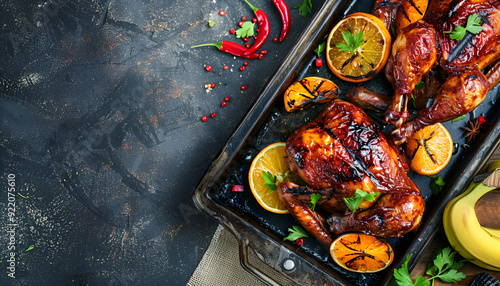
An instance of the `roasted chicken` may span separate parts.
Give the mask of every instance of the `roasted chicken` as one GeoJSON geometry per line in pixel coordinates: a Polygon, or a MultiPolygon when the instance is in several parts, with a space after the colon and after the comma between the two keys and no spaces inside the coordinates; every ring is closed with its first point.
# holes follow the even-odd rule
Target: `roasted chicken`
{"type": "Polygon", "coordinates": [[[404,168],[407,164],[397,147],[393,146],[384,134],[364,112],[361,108],[345,101],[337,100],[329,105],[316,119],[294,132],[286,143],[287,164],[291,170],[298,174],[308,186],[300,186],[290,182],[281,183],[278,189],[279,197],[293,216],[301,223],[303,227],[323,244],[328,245],[332,242],[331,233],[336,234],[351,231],[357,231],[384,237],[399,237],[417,227],[420,223],[424,209],[424,202],[418,188],[408,177],[404,168]],[[353,214],[342,198],[352,198],[357,189],[370,193],[380,193],[373,202],[365,200],[353,214]],[[317,212],[308,207],[313,193],[322,194],[317,204],[320,211],[331,215],[326,220],[317,212]]]}
{"type": "MultiPolygon", "coordinates": [[[[500,45],[500,1],[460,0],[437,0],[431,2],[423,19],[409,25],[398,34],[394,42],[391,55],[386,66],[386,76],[394,87],[394,97],[386,112],[386,122],[394,125],[397,129],[392,132],[396,145],[404,142],[416,131],[428,125],[449,120],[472,111],[476,107],[482,102],[486,94],[500,79],[498,63],[485,76],[482,72],[483,69],[497,62],[500,57],[500,49],[496,48],[500,45]],[[445,74],[446,80],[437,91],[433,89],[421,97],[424,101],[428,98],[434,98],[433,104],[427,108],[422,108],[414,119],[409,121],[408,102],[415,90],[415,86],[422,80],[432,82],[432,78],[438,74],[429,75],[430,71],[439,66],[439,73],[445,74]],[[468,33],[462,41],[468,41],[463,49],[457,48],[460,44],[450,38],[450,33],[458,26],[465,27],[469,16],[476,13],[481,19],[482,31],[476,35],[468,33]]],[[[386,25],[394,18],[399,6],[409,0],[379,0],[376,4],[374,14],[385,20],[386,25]]]]}

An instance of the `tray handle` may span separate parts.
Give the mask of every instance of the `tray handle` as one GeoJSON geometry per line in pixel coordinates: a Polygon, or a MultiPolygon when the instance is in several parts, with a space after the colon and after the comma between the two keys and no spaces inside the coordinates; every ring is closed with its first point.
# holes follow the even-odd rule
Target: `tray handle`
{"type": "Polygon", "coordinates": [[[275,286],[280,286],[281,284],[277,282],[272,278],[254,266],[249,262],[248,255],[249,240],[245,238],[239,241],[239,253],[240,263],[241,265],[245,270],[253,275],[260,280],[268,285],[275,286]]]}

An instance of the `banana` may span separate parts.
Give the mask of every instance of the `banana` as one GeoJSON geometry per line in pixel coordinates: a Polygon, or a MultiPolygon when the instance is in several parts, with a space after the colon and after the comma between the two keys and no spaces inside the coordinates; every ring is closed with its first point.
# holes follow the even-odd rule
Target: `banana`
{"type": "MultiPolygon", "coordinates": [[[[496,186],[489,187],[482,183],[472,183],[466,191],[449,202],[446,207],[443,214],[443,224],[446,235],[453,248],[462,256],[478,266],[495,271],[500,271],[500,231],[482,227],[478,222],[474,207],[479,198],[488,192],[497,188],[496,186]]],[[[490,179],[500,178],[500,169],[497,169],[484,182],[493,180],[490,179]]]]}

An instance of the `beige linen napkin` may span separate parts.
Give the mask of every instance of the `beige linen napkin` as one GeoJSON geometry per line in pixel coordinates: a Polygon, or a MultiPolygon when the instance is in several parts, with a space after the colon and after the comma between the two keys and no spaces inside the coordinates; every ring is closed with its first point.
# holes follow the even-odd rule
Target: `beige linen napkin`
{"type": "MultiPolygon", "coordinates": [[[[189,280],[186,286],[223,286],[227,285],[236,286],[253,286],[266,285],[241,267],[239,260],[238,243],[235,237],[227,230],[223,226],[219,225],[205,254],[189,280]]],[[[292,281],[267,265],[258,258],[254,251],[249,248],[249,262],[272,278],[281,285],[287,285],[294,286],[298,285],[292,281]]]]}

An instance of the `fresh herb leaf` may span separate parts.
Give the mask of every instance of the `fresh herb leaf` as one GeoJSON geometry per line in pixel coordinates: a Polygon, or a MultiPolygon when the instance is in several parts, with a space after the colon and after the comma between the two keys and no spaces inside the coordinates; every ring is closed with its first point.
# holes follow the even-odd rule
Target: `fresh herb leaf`
{"type": "Polygon", "coordinates": [[[434,195],[438,194],[444,187],[446,184],[446,182],[439,176],[428,176],[433,179],[430,183],[430,187],[434,195]]]}
{"type": "Polygon", "coordinates": [[[283,238],[283,241],[287,240],[294,241],[299,238],[304,238],[304,237],[308,238],[307,232],[300,226],[293,226],[292,228],[288,228],[289,234],[288,236],[283,238]]]}
{"type": "Polygon", "coordinates": [[[372,202],[371,201],[375,200],[376,196],[380,193],[368,193],[363,191],[359,189],[356,189],[356,191],[354,195],[350,198],[343,198],[344,201],[353,214],[358,208],[364,199],[365,200],[372,202]]]}
{"type": "Polygon", "coordinates": [[[312,11],[312,5],[311,0],[303,0],[301,3],[294,7],[294,9],[298,9],[301,16],[303,18],[307,17],[312,11]]]}
{"type": "Polygon", "coordinates": [[[409,254],[411,255],[406,256],[400,268],[399,269],[395,269],[393,274],[395,278],[397,285],[402,286],[429,286],[430,282],[426,279],[421,276],[418,276],[415,283],[414,284],[410,276],[407,264],[413,254],[409,254]]]}
{"type": "Polygon", "coordinates": [[[357,33],[354,36],[350,31],[346,31],[342,33],[343,38],[346,43],[336,43],[335,46],[342,52],[350,52],[352,53],[358,49],[364,42],[363,36],[363,32],[357,33]]]}
{"type": "Polygon", "coordinates": [[[264,186],[264,187],[268,188],[270,193],[274,192],[277,188],[276,184],[277,178],[277,177],[272,174],[272,173],[268,171],[266,172],[262,171],[262,179],[265,181],[264,186]]]}
{"type": "Polygon", "coordinates": [[[313,210],[315,209],[316,204],[322,196],[318,193],[315,193],[311,195],[311,201],[308,206],[309,206],[310,209],[313,210]]]}
{"type": "Polygon", "coordinates": [[[255,23],[254,23],[251,21],[244,21],[242,27],[236,30],[236,37],[239,38],[246,37],[250,37],[254,36],[254,29],[255,23]]]}
{"type": "Polygon", "coordinates": [[[26,252],[31,250],[34,249],[34,245],[31,245],[25,250],[26,252]]]}
{"type": "Polygon", "coordinates": [[[453,119],[452,122],[460,121],[461,120],[465,118],[467,116],[464,114],[460,116],[453,119]]]}
{"type": "Polygon", "coordinates": [[[27,199],[27,197],[23,195],[18,192],[17,194],[21,197],[27,199]]]}
{"type": "Polygon", "coordinates": [[[213,27],[215,24],[215,22],[211,20],[208,22],[208,26],[210,27],[213,27]]]}
{"type": "Polygon", "coordinates": [[[326,42],[322,42],[324,43],[319,44],[317,48],[313,51],[317,54],[318,58],[320,57],[321,53],[325,50],[326,44],[326,42]]]}
{"type": "Polygon", "coordinates": [[[415,89],[418,90],[425,88],[425,82],[421,81],[419,82],[415,85],[415,89]]]}
{"type": "Polygon", "coordinates": [[[451,32],[450,37],[451,39],[459,41],[460,40],[464,37],[467,31],[473,34],[477,34],[483,30],[482,26],[480,25],[481,19],[478,15],[478,14],[474,13],[474,14],[468,16],[467,22],[465,28],[460,26],[455,27],[455,29],[451,32]]]}

